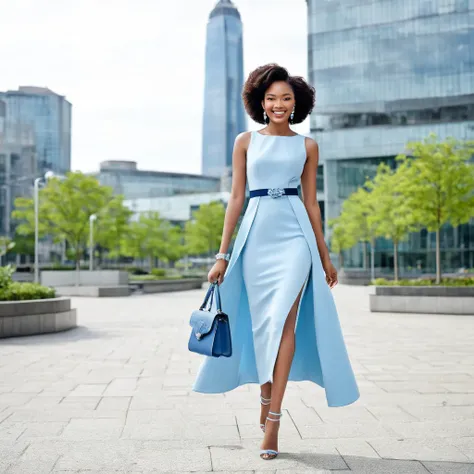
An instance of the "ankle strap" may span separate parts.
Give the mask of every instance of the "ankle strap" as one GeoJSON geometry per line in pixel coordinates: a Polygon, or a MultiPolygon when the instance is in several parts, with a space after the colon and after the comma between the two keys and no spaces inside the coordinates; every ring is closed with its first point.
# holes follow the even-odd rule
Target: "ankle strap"
{"type": "Polygon", "coordinates": [[[278,413],[272,412],[270,410],[269,414],[276,416],[278,416],[278,418],[271,418],[267,416],[266,419],[270,421],[274,421],[275,422],[280,421],[281,416],[283,415],[282,413],[278,413]]]}
{"type": "Polygon", "coordinates": [[[265,406],[270,404],[271,402],[271,398],[269,399],[263,398],[265,397],[260,396],[261,402],[261,404],[265,406]]]}

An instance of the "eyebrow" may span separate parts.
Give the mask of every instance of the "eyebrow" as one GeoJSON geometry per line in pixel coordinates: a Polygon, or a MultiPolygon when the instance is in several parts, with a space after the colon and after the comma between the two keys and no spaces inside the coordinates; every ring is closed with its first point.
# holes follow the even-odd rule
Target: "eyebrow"
{"type": "MultiPolygon", "coordinates": [[[[265,95],[269,96],[276,96],[275,94],[269,93],[265,95]]],[[[283,96],[290,95],[292,94],[289,93],[286,93],[282,94],[283,96]]]]}

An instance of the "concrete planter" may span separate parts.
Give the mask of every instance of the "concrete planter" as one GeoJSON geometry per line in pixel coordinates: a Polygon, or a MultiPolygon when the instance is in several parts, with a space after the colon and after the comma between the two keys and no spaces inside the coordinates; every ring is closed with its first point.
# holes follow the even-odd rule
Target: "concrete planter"
{"type": "Polygon", "coordinates": [[[140,290],[144,293],[152,293],[171,292],[197,289],[201,289],[204,282],[202,278],[184,278],[182,279],[159,280],[143,281],[131,281],[129,286],[140,290]]]}
{"type": "Polygon", "coordinates": [[[474,315],[474,287],[442,287],[438,286],[434,287],[430,286],[423,287],[411,286],[376,286],[375,293],[370,295],[370,310],[374,312],[426,313],[431,314],[447,314],[474,315]]]}
{"type": "MultiPolygon", "coordinates": [[[[101,270],[93,271],[81,270],[79,273],[79,286],[96,286],[103,287],[128,285],[128,272],[117,270],[101,270]]],[[[67,271],[56,271],[46,270],[41,272],[41,284],[52,287],[71,286],[75,286],[76,284],[77,275],[75,270],[67,271]]]]}
{"type": "Polygon", "coordinates": [[[63,331],[77,326],[77,322],[76,309],[71,309],[71,300],[67,298],[52,298],[48,299],[17,301],[8,301],[0,302],[0,338],[31,335],[63,331]]]}
{"type": "Polygon", "coordinates": [[[128,285],[121,285],[119,286],[62,286],[56,287],[56,294],[59,296],[74,296],[97,297],[124,297],[130,295],[130,289],[128,285]]]}

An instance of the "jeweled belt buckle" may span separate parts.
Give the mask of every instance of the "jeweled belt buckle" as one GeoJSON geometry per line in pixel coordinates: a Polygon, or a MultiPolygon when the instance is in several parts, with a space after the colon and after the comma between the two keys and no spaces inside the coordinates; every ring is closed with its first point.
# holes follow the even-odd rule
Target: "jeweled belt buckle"
{"type": "Polygon", "coordinates": [[[278,198],[284,195],[285,193],[284,189],[280,188],[269,188],[267,192],[268,195],[273,198],[278,198]]]}

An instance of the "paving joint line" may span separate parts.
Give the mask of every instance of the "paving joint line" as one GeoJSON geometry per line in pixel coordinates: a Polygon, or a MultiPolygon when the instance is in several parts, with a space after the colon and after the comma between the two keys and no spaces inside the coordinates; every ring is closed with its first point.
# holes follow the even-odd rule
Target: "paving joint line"
{"type": "Polygon", "coordinates": [[[288,415],[296,429],[301,440],[303,439],[303,438],[293,418],[291,415],[290,411],[287,408],[286,410],[288,415]]]}
{"type": "Polygon", "coordinates": [[[345,459],[345,458],[341,453],[337,447],[335,447],[335,449],[338,454],[341,458],[346,466],[347,470],[350,472],[352,471],[350,467],[345,459]]]}
{"type": "Polygon", "coordinates": [[[432,471],[428,469],[425,465],[423,461],[419,461],[419,462],[426,470],[429,474],[432,474],[432,471]]]}
{"type": "Polygon", "coordinates": [[[373,450],[377,455],[379,458],[380,459],[384,459],[371,443],[369,441],[365,441],[373,450]]]}

